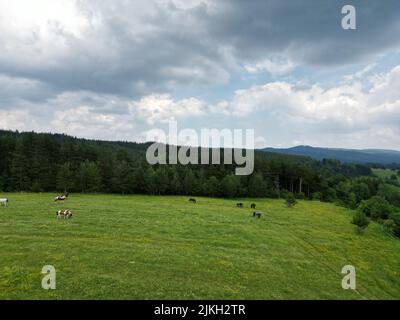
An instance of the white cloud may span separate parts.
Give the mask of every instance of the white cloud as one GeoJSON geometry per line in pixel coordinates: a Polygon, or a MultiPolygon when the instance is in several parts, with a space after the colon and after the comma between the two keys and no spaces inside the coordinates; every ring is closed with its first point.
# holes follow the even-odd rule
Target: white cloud
{"type": "Polygon", "coordinates": [[[254,86],[248,89],[236,91],[234,97],[229,103],[229,107],[225,106],[224,110],[229,110],[236,117],[254,119],[265,117],[266,123],[270,119],[276,119],[271,121],[279,121],[282,135],[285,135],[285,131],[291,131],[296,138],[292,141],[299,142],[298,137],[303,136],[303,143],[308,144],[320,145],[325,142],[339,145],[350,145],[354,147],[371,144],[378,147],[382,143],[387,146],[398,149],[400,144],[399,132],[400,114],[400,65],[387,72],[367,78],[369,89],[365,89],[365,85],[360,82],[354,82],[350,84],[346,81],[338,86],[325,89],[317,84],[310,87],[298,87],[294,84],[286,82],[274,82],[259,86],[254,86]],[[348,142],[344,139],[354,139],[348,142]]]}
{"type": "Polygon", "coordinates": [[[124,116],[112,114],[102,114],[95,111],[90,107],[84,106],[74,108],[63,111],[59,111],[54,114],[54,118],[51,122],[51,128],[54,128],[57,132],[61,132],[79,136],[92,138],[101,137],[107,139],[118,140],[122,139],[133,138],[131,135],[135,128],[134,123],[131,118],[124,116]]]}
{"type": "Polygon", "coordinates": [[[271,74],[271,75],[278,76],[284,75],[290,73],[295,68],[295,64],[291,61],[290,60],[284,61],[274,61],[270,59],[267,59],[260,62],[245,65],[245,70],[250,73],[256,73],[267,72],[271,74]]]}
{"type": "Polygon", "coordinates": [[[169,120],[174,120],[191,116],[200,116],[204,114],[205,108],[205,103],[193,97],[176,101],[168,94],[155,94],[143,97],[140,101],[132,102],[131,112],[137,114],[151,125],[152,125],[158,122],[166,122],[169,120]]]}
{"type": "MultiPolygon", "coordinates": [[[[270,145],[291,145],[296,143],[342,147],[366,147],[399,148],[400,98],[400,65],[389,71],[367,78],[369,85],[359,82],[349,83],[347,80],[335,87],[323,88],[318,84],[307,86],[287,82],[279,81],[236,91],[232,99],[209,104],[203,100],[193,97],[175,99],[169,94],[151,94],[136,100],[109,94],[101,94],[85,91],[64,92],[53,96],[45,101],[29,102],[29,107],[24,107],[23,99],[16,100],[13,108],[0,110],[0,128],[11,129],[62,132],[81,137],[96,138],[111,140],[143,140],[145,133],[150,130],[165,128],[168,120],[173,119],[178,121],[181,128],[192,128],[196,130],[203,128],[255,128],[257,137],[257,146],[270,145]]],[[[15,87],[36,88],[37,83],[16,78],[13,83],[15,87]]]]}
{"type": "Polygon", "coordinates": [[[45,0],[37,1],[15,0],[11,1],[5,0],[0,0],[0,12],[3,12],[1,22],[2,30],[17,32],[14,36],[31,36],[35,31],[38,36],[49,36],[48,32],[51,31],[51,24],[57,25],[59,29],[78,35],[81,33],[82,29],[88,26],[88,21],[81,13],[78,7],[78,1],[74,0],[45,0]]]}
{"type": "Polygon", "coordinates": [[[204,102],[192,97],[179,100],[174,100],[169,94],[155,94],[143,97],[139,100],[133,100],[113,95],[98,94],[84,91],[78,92],[65,92],[50,98],[46,101],[41,101],[35,104],[30,103],[28,108],[18,106],[4,110],[0,109],[0,128],[4,129],[49,132],[66,133],[74,136],[112,140],[127,140],[134,141],[140,138],[142,132],[153,127],[157,128],[165,124],[169,120],[177,120],[181,121],[189,117],[200,117],[205,115],[206,107],[204,102]]]}
{"type": "Polygon", "coordinates": [[[355,82],[351,84],[340,84],[336,87],[325,89],[317,84],[310,87],[298,87],[294,84],[286,82],[273,82],[265,85],[252,87],[248,89],[236,91],[230,105],[231,112],[237,116],[244,116],[254,112],[265,111],[283,117],[285,121],[292,119],[297,122],[314,123],[328,122],[338,125],[340,129],[347,126],[353,128],[361,126],[368,126],[372,120],[384,121],[389,116],[395,116],[399,111],[398,104],[400,100],[400,67],[396,67],[387,74],[371,77],[372,86],[368,91],[364,90],[361,82],[355,82]]]}
{"type": "Polygon", "coordinates": [[[35,118],[32,118],[28,111],[23,109],[18,110],[0,110],[0,128],[8,130],[40,130],[35,118]]]}

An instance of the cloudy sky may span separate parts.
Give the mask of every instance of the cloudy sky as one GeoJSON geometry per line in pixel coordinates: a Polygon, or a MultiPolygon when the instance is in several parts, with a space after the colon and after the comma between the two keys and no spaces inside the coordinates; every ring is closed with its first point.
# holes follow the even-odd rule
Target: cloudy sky
{"type": "Polygon", "coordinates": [[[258,147],[268,146],[285,147],[301,144],[335,147],[400,149],[400,1],[396,0],[318,0],[269,0],[251,1],[229,0],[84,0],[0,0],[0,128],[25,131],[58,132],[80,137],[114,140],[143,141],[148,131],[165,127],[169,119],[178,120],[178,128],[232,128],[254,128],[258,147]],[[357,30],[344,30],[341,26],[341,8],[346,4],[354,4],[357,14],[357,30]]]}

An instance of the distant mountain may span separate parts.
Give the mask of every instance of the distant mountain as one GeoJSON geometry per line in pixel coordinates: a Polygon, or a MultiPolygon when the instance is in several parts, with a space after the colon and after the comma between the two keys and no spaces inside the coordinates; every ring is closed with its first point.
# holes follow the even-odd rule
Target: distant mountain
{"type": "Polygon", "coordinates": [[[362,163],[385,164],[400,163],[400,151],[391,150],[371,149],[358,150],[356,149],[347,149],[325,148],[306,146],[298,146],[290,148],[268,148],[262,149],[262,151],[282,154],[307,156],[318,160],[327,159],[336,159],[343,162],[354,163],[362,163]]]}

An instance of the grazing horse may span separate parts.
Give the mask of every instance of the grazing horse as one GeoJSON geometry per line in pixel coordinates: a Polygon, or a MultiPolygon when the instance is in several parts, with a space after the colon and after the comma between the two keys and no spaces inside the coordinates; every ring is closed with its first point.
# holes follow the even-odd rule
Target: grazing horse
{"type": "Polygon", "coordinates": [[[243,203],[238,203],[235,205],[239,208],[243,208],[243,203]]]}
{"type": "Polygon", "coordinates": [[[251,204],[251,209],[256,209],[256,204],[254,203],[251,204]]]}
{"type": "Polygon", "coordinates": [[[7,206],[8,204],[8,199],[6,198],[0,198],[0,202],[1,206],[7,206]]]}
{"type": "Polygon", "coordinates": [[[55,201],[63,201],[67,199],[69,194],[68,192],[63,193],[65,194],[55,197],[55,201]]]}
{"type": "Polygon", "coordinates": [[[194,203],[198,202],[195,200],[197,199],[192,198],[191,199],[190,197],[189,202],[194,203]]]}
{"type": "Polygon", "coordinates": [[[260,212],[254,211],[253,213],[253,217],[256,217],[261,218],[262,212],[260,212]]]}
{"type": "Polygon", "coordinates": [[[68,209],[66,210],[60,210],[56,211],[56,215],[58,219],[61,218],[68,219],[72,217],[72,213],[70,209],[69,211],[68,209]]]}

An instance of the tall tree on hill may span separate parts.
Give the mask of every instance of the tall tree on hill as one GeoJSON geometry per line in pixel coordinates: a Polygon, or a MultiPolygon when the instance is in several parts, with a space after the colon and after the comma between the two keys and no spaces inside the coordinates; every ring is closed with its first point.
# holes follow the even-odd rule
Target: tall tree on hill
{"type": "Polygon", "coordinates": [[[232,175],[228,175],[222,179],[221,184],[221,194],[226,197],[231,198],[237,196],[240,189],[240,181],[236,175],[230,174],[232,175]]]}
{"type": "Polygon", "coordinates": [[[0,191],[11,191],[12,185],[12,181],[11,177],[12,177],[10,170],[12,157],[15,147],[15,139],[8,136],[3,136],[5,137],[0,137],[0,191]]]}
{"type": "Polygon", "coordinates": [[[116,165],[113,171],[113,174],[111,180],[111,190],[116,193],[129,194],[134,192],[134,178],[133,171],[131,167],[128,163],[124,161],[119,161],[116,165]]]}
{"type": "Polygon", "coordinates": [[[139,166],[133,170],[133,183],[134,193],[141,194],[143,194],[148,193],[146,172],[142,166],[139,166]]]}
{"type": "Polygon", "coordinates": [[[169,179],[167,170],[165,166],[160,166],[155,170],[154,177],[154,189],[155,193],[160,195],[162,194],[166,194],[168,190],[169,184],[169,179]]]}
{"type": "Polygon", "coordinates": [[[266,192],[267,186],[265,182],[261,173],[257,173],[250,177],[248,187],[248,195],[251,197],[262,197],[266,196],[266,192]]]}
{"type": "Polygon", "coordinates": [[[102,150],[99,156],[98,166],[99,166],[100,171],[102,180],[102,184],[105,192],[112,192],[112,181],[114,170],[114,169],[116,165],[113,154],[109,153],[110,152],[105,152],[102,150]]]}
{"type": "Polygon", "coordinates": [[[184,172],[184,176],[182,186],[183,193],[187,195],[194,195],[199,191],[198,188],[197,179],[193,172],[190,168],[185,168],[184,172]]]}
{"type": "Polygon", "coordinates": [[[202,193],[207,196],[214,197],[215,197],[219,195],[219,183],[218,179],[214,176],[212,176],[208,179],[207,179],[203,185],[203,191],[202,193]]]}
{"type": "Polygon", "coordinates": [[[155,176],[155,171],[152,166],[149,166],[145,171],[145,176],[144,174],[145,180],[145,193],[154,195],[156,193],[155,176]]]}
{"type": "Polygon", "coordinates": [[[49,139],[47,135],[38,135],[33,137],[33,141],[31,157],[30,176],[33,183],[32,189],[34,189],[37,191],[49,191],[54,190],[56,186],[54,177],[56,168],[57,148],[54,147],[54,143],[49,139]]]}
{"type": "Polygon", "coordinates": [[[175,167],[174,168],[171,173],[172,174],[172,178],[169,184],[169,193],[172,194],[177,195],[181,195],[182,193],[182,185],[180,177],[175,167]]]}
{"type": "Polygon", "coordinates": [[[58,191],[63,192],[68,192],[73,190],[74,184],[74,175],[71,169],[71,167],[70,163],[64,163],[59,167],[58,172],[56,178],[56,186],[58,191]]]}
{"type": "Polygon", "coordinates": [[[12,156],[11,172],[12,180],[13,190],[18,191],[29,191],[31,187],[31,182],[29,174],[30,170],[30,162],[28,146],[22,139],[17,139],[15,150],[12,156]]]}
{"type": "Polygon", "coordinates": [[[101,182],[101,178],[100,171],[98,165],[94,162],[87,160],[80,165],[77,176],[80,189],[82,193],[98,192],[102,190],[101,182]]]}

